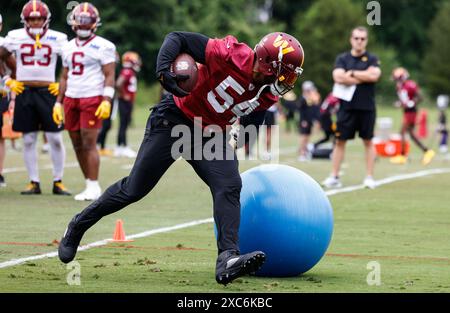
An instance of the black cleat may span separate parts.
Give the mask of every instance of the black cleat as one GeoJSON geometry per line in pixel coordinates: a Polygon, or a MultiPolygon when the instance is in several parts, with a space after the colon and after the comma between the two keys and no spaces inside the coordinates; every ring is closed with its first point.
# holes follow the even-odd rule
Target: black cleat
{"type": "Polygon", "coordinates": [[[25,190],[21,192],[21,195],[26,195],[41,194],[40,183],[38,182],[31,181],[27,186],[25,190]]]}
{"type": "Polygon", "coordinates": [[[77,252],[78,247],[83,235],[80,231],[77,232],[74,228],[74,222],[75,218],[69,223],[68,227],[65,232],[63,237],[59,243],[58,252],[59,259],[64,263],[69,263],[74,259],[77,252]]]}
{"type": "Polygon", "coordinates": [[[4,178],[0,173],[0,187],[6,187],[6,183],[4,178]]]}
{"type": "Polygon", "coordinates": [[[70,196],[71,194],[63,184],[61,180],[57,181],[54,181],[53,186],[53,194],[58,195],[65,195],[70,196]]]}
{"type": "Polygon", "coordinates": [[[236,252],[228,250],[221,253],[217,259],[216,268],[216,281],[220,284],[226,285],[232,281],[237,278],[248,274],[252,274],[259,270],[264,263],[266,258],[265,253],[260,251],[256,251],[242,255],[236,254],[236,252]]]}

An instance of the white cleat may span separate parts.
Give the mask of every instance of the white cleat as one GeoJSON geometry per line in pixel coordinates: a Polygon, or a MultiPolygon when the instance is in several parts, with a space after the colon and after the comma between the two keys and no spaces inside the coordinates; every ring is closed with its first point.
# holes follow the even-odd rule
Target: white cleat
{"type": "Polygon", "coordinates": [[[82,192],[74,197],[75,200],[80,201],[93,201],[98,199],[101,195],[101,191],[100,187],[96,186],[91,186],[87,188],[82,192]]]}
{"type": "Polygon", "coordinates": [[[321,183],[322,185],[323,186],[327,188],[338,188],[342,187],[342,183],[340,182],[339,178],[338,178],[334,176],[330,176],[327,178],[321,183]]]}
{"type": "Polygon", "coordinates": [[[128,158],[136,158],[137,154],[135,151],[130,148],[131,147],[125,146],[127,147],[122,147],[121,156],[128,158]]]}
{"type": "Polygon", "coordinates": [[[374,179],[370,176],[368,176],[364,179],[363,184],[365,188],[367,188],[371,189],[375,189],[376,185],[376,183],[374,179]]]}
{"type": "Polygon", "coordinates": [[[125,149],[121,146],[117,146],[114,150],[113,154],[115,158],[116,157],[122,157],[123,155],[123,149],[125,149]]]}
{"type": "Polygon", "coordinates": [[[308,157],[304,155],[301,155],[297,158],[298,162],[309,162],[310,160],[308,157]]]}

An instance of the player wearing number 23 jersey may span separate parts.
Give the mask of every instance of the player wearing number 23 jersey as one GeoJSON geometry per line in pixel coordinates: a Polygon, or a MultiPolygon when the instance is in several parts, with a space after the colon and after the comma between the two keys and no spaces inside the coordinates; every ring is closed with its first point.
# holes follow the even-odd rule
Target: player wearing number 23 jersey
{"type": "Polygon", "coordinates": [[[48,90],[50,85],[55,82],[55,73],[58,56],[62,54],[62,48],[67,42],[67,36],[63,33],[47,29],[37,43],[35,37],[31,35],[27,29],[24,28],[10,31],[6,37],[3,46],[7,51],[14,54],[16,59],[16,81],[24,84],[24,89],[22,93],[18,93],[16,101],[13,128],[15,131],[26,132],[31,132],[41,130],[53,132],[62,130],[51,119],[52,108],[55,101],[55,95],[48,90]]]}
{"type": "Polygon", "coordinates": [[[21,21],[25,28],[10,31],[0,49],[0,58],[8,60],[7,64],[11,69],[11,77],[5,78],[5,83],[13,93],[12,94],[10,107],[14,109],[13,130],[23,132],[24,150],[24,157],[30,180],[29,184],[22,194],[41,194],[36,150],[37,136],[37,131],[45,131],[51,148],[50,152],[52,156],[54,181],[53,194],[66,195],[70,194],[61,183],[64,168],[65,152],[61,132],[63,128],[52,120],[52,108],[59,90],[59,85],[55,81],[55,71],[58,57],[62,52],[62,48],[67,42],[67,36],[62,33],[49,29],[49,25],[51,14],[47,5],[43,1],[31,0],[24,5],[21,14],[21,21]],[[16,61],[9,62],[13,54],[16,61]]]}

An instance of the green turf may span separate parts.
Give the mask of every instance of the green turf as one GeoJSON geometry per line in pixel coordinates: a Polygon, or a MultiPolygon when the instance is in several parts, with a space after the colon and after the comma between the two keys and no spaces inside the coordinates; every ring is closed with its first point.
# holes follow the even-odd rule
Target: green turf
{"type": "MultiPolygon", "coordinates": [[[[448,229],[450,225],[450,213],[446,194],[450,187],[450,174],[439,174],[385,185],[375,190],[361,190],[330,197],[335,213],[335,229],[328,253],[311,271],[299,277],[289,278],[267,278],[245,277],[223,288],[214,281],[214,270],[216,251],[212,224],[206,224],[135,240],[128,247],[115,244],[80,252],[77,259],[81,266],[81,286],[69,286],[65,280],[69,270],[56,259],[39,260],[16,266],[0,269],[0,292],[213,292],[217,291],[284,292],[450,292],[448,229]],[[365,280],[370,271],[366,268],[369,261],[377,261],[381,266],[381,286],[368,286],[365,280]]],[[[52,241],[59,239],[71,217],[87,204],[73,201],[71,197],[56,197],[51,195],[51,170],[44,168],[41,172],[43,195],[27,197],[18,195],[28,179],[24,170],[6,174],[8,187],[0,189],[0,262],[57,250],[52,241]]],[[[149,196],[125,209],[103,219],[90,230],[83,239],[84,244],[111,237],[116,219],[123,219],[127,235],[149,230],[212,217],[212,202],[208,188],[183,160],[174,164],[149,196]]],[[[319,181],[328,175],[331,164],[327,161],[297,163],[295,149],[298,135],[281,133],[282,154],[279,162],[302,169],[319,181]]],[[[449,161],[439,155],[427,168],[420,164],[421,153],[413,146],[412,161],[406,165],[394,166],[385,159],[378,160],[376,166],[376,179],[404,173],[416,172],[428,168],[450,168],[449,161]]],[[[363,148],[359,141],[349,142],[342,178],[345,185],[360,184],[364,177],[363,148]]],[[[132,161],[127,159],[103,158],[101,165],[101,184],[103,188],[128,174],[132,161]]],[[[146,109],[138,107],[135,113],[134,126],[129,133],[131,145],[137,150],[143,135],[143,125],[148,114],[146,109]]],[[[64,183],[74,192],[79,192],[84,187],[81,172],[77,167],[66,168],[64,183]]],[[[8,149],[5,168],[23,167],[22,154],[8,149]]],[[[397,128],[400,115],[398,111],[382,108],[378,116],[394,116],[397,128]]],[[[256,161],[242,161],[239,168],[243,171],[261,163],[256,161]]],[[[77,162],[67,139],[68,164],[77,162]]],[[[50,165],[49,155],[40,155],[40,166],[50,165]]],[[[115,140],[116,128],[109,134],[108,143],[112,146],[115,140]]],[[[431,112],[430,121],[435,121],[436,112],[431,112]]]]}

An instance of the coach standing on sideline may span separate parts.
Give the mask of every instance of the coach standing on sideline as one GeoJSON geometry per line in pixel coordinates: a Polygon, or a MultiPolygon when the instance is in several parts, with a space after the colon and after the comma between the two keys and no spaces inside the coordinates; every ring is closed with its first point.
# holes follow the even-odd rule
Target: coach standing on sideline
{"type": "Polygon", "coordinates": [[[365,146],[366,164],[367,175],[363,182],[364,186],[371,189],[375,188],[375,181],[373,180],[374,158],[374,154],[372,142],[376,117],[375,98],[375,84],[379,79],[381,75],[378,58],[365,50],[368,42],[368,30],[364,27],[360,26],[353,29],[351,33],[350,42],[352,47],[351,51],[340,54],[337,58],[333,72],[333,78],[335,83],[349,86],[356,85],[356,88],[350,101],[341,101],[340,109],[337,115],[337,121],[336,144],[333,151],[332,162],[332,174],[322,183],[326,188],[339,187],[342,185],[339,178],[339,173],[341,164],[344,158],[346,141],[354,138],[357,131],[365,146]]]}

